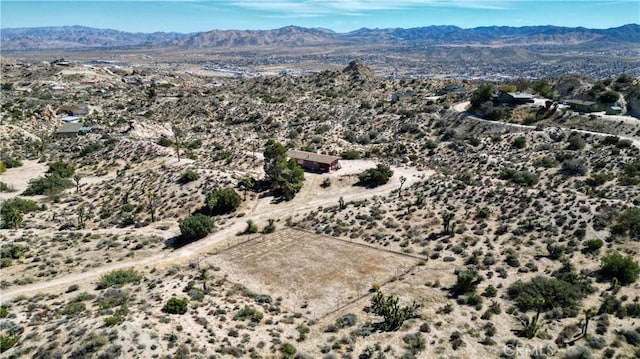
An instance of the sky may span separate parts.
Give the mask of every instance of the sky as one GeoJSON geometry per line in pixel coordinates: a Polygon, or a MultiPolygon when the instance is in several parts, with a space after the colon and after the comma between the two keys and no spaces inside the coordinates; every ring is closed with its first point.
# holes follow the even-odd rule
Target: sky
{"type": "Polygon", "coordinates": [[[553,25],[570,27],[607,28],[633,23],[640,24],[640,0],[476,0],[215,0],[211,1],[197,0],[159,1],[146,0],[132,1],[108,0],[104,1],[86,0],[67,1],[61,0],[36,1],[20,0],[0,0],[0,28],[12,28],[77,25],[133,32],[154,32],[158,31],[188,33],[220,29],[259,30],[279,28],[290,25],[325,28],[340,32],[347,32],[361,28],[408,28],[435,25],[454,25],[464,28],[495,25],[506,26],[553,25]]]}

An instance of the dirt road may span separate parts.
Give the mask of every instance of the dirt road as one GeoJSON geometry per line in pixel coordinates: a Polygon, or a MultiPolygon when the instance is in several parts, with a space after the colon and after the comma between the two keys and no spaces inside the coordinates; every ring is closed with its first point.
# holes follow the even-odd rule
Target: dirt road
{"type": "MultiPolygon", "coordinates": [[[[517,128],[535,129],[536,126],[517,124],[512,123],[491,121],[477,117],[470,113],[465,110],[470,106],[470,102],[469,101],[456,104],[452,107],[453,110],[473,119],[479,121],[491,123],[499,123],[506,126],[517,128]]],[[[599,136],[609,136],[612,134],[599,132],[585,130],[562,128],[570,131],[575,132],[599,136]]],[[[627,136],[615,135],[621,139],[630,140],[636,147],[640,148],[640,138],[635,136],[627,136]]],[[[619,120],[614,115],[612,120],[619,120]]]]}
{"type": "MultiPolygon", "coordinates": [[[[202,239],[175,250],[166,250],[150,257],[135,259],[109,264],[79,273],[74,273],[42,282],[35,283],[3,289],[0,293],[0,303],[6,303],[19,296],[26,295],[30,296],[42,293],[64,292],[70,285],[86,285],[96,281],[99,277],[115,269],[130,268],[144,269],[153,267],[158,268],[187,263],[213,252],[218,247],[224,246],[227,240],[237,238],[236,234],[243,231],[246,227],[246,221],[250,219],[257,223],[265,221],[270,218],[284,218],[323,206],[332,205],[337,205],[341,196],[346,202],[365,199],[386,194],[400,187],[400,176],[407,178],[403,188],[407,188],[421,179],[432,175],[434,171],[419,171],[414,168],[406,167],[392,167],[394,175],[388,184],[372,189],[349,186],[325,192],[320,197],[315,193],[316,187],[311,185],[324,176],[329,177],[334,180],[344,175],[354,173],[358,170],[375,166],[375,161],[343,161],[343,170],[330,174],[306,174],[306,184],[293,201],[274,204],[272,197],[261,198],[251,212],[240,218],[235,218],[217,231],[202,239]]],[[[134,228],[125,230],[132,233],[148,234],[148,228],[134,228]]]]}

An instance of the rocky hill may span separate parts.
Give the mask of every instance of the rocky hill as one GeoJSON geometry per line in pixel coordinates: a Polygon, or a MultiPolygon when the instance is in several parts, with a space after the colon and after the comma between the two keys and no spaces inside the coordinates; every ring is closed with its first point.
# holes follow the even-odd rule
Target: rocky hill
{"type": "Polygon", "coordinates": [[[76,26],[2,29],[1,44],[4,51],[18,51],[44,49],[101,48],[140,46],[156,46],[171,45],[186,48],[265,46],[292,46],[346,44],[381,44],[390,43],[408,45],[446,45],[459,44],[509,45],[626,44],[637,44],[640,40],[640,25],[630,24],[615,28],[603,29],[574,28],[550,26],[504,27],[493,26],[465,29],[454,26],[431,26],[414,28],[376,29],[364,28],[346,33],[337,33],[326,29],[291,26],[270,30],[216,30],[191,34],[165,33],[131,33],[113,30],[76,26]]]}

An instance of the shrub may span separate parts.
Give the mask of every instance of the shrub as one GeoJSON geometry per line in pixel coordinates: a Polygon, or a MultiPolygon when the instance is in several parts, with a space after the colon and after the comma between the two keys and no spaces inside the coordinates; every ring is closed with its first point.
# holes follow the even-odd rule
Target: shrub
{"type": "Polygon", "coordinates": [[[70,316],[74,316],[83,312],[87,309],[85,303],[81,302],[71,302],[67,304],[66,304],[62,311],[63,314],[70,316]]]}
{"type": "Polygon", "coordinates": [[[162,309],[163,312],[171,314],[185,314],[187,311],[188,303],[187,299],[182,299],[174,297],[170,298],[162,309]]]}
{"type": "Polygon", "coordinates": [[[585,146],[585,142],[580,135],[580,134],[573,132],[567,139],[568,144],[567,147],[568,150],[580,150],[584,148],[585,146]]]}
{"type": "Polygon", "coordinates": [[[524,170],[518,171],[511,169],[504,169],[499,173],[499,178],[505,180],[509,180],[514,183],[523,185],[530,186],[537,184],[539,180],[538,176],[534,173],[524,170]]]}
{"type": "Polygon", "coordinates": [[[1,306],[0,307],[0,318],[5,318],[9,315],[8,307],[3,305],[1,306]]]}
{"type": "Polygon", "coordinates": [[[628,233],[629,237],[635,239],[640,239],[640,207],[631,207],[626,209],[619,215],[617,219],[617,223],[612,227],[612,233],[623,235],[628,233]]]}
{"type": "Polygon", "coordinates": [[[346,160],[351,160],[360,159],[361,155],[359,151],[355,150],[348,150],[343,152],[342,151],[341,157],[346,160]]]}
{"type": "Polygon", "coordinates": [[[179,180],[180,183],[188,183],[199,179],[200,177],[199,173],[196,172],[192,170],[188,170],[182,174],[179,180]]]}
{"type": "Polygon", "coordinates": [[[354,326],[357,322],[357,318],[356,314],[348,313],[336,319],[335,326],[339,328],[344,328],[354,326]]]}
{"type": "Polygon", "coordinates": [[[20,244],[13,243],[9,243],[0,247],[0,258],[17,259],[21,258],[28,250],[28,247],[20,244]]]}
{"type": "Polygon", "coordinates": [[[114,270],[108,273],[101,276],[98,285],[98,289],[104,289],[110,287],[117,287],[122,286],[128,283],[138,282],[142,279],[142,275],[130,267],[129,269],[122,269],[114,270]]]}
{"type": "Polygon", "coordinates": [[[618,252],[614,252],[604,256],[601,260],[601,266],[599,272],[604,278],[611,279],[615,278],[623,285],[627,285],[635,282],[640,272],[640,267],[638,263],[631,255],[627,256],[624,256],[618,252]]]}
{"type": "Polygon", "coordinates": [[[169,139],[164,137],[162,137],[158,140],[157,144],[163,147],[168,147],[173,146],[174,142],[169,139]]]}
{"type": "Polygon", "coordinates": [[[526,139],[524,136],[520,136],[516,138],[515,138],[512,143],[512,147],[517,149],[521,149],[526,147],[526,139]]]}
{"type": "Polygon", "coordinates": [[[19,336],[15,335],[0,335],[0,353],[2,353],[11,348],[18,342],[19,336]]]}
{"type": "Polygon", "coordinates": [[[359,183],[360,185],[372,188],[372,187],[376,187],[381,185],[386,184],[393,175],[393,172],[388,165],[384,164],[378,164],[376,168],[371,168],[364,171],[358,175],[359,183]]]}
{"type": "Polygon", "coordinates": [[[586,174],[587,170],[586,166],[583,160],[576,159],[566,160],[566,161],[562,162],[561,171],[564,175],[569,176],[581,176],[586,174]]]}
{"type": "Polygon", "coordinates": [[[196,240],[204,237],[213,231],[213,222],[210,217],[200,214],[196,214],[188,217],[181,221],[179,225],[182,237],[187,240],[196,240]]]}
{"type": "Polygon", "coordinates": [[[590,252],[595,252],[597,251],[603,246],[604,242],[600,239],[593,239],[585,241],[585,251],[590,252]]]}
{"type": "Polygon", "coordinates": [[[209,211],[210,214],[217,214],[228,213],[233,211],[242,203],[242,198],[236,193],[234,189],[230,188],[220,188],[212,191],[208,193],[205,202],[205,206],[209,211]]]}
{"type": "Polygon", "coordinates": [[[18,159],[13,158],[7,157],[9,158],[3,158],[2,160],[4,163],[6,169],[7,167],[7,169],[20,167],[24,164],[18,159]]]}
{"type": "Polygon", "coordinates": [[[247,223],[247,227],[244,232],[244,233],[249,234],[257,233],[258,232],[258,228],[256,224],[255,224],[253,220],[249,219],[246,223],[247,223]]]}
{"type": "Polygon", "coordinates": [[[272,233],[274,232],[276,228],[274,219],[268,219],[268,223],[263,230],[263,233],[267,234],[272,233]]]}
{"type": "Polygon", "coordinates": [[[62,177],[56,173],[52,174],[49,174],[43,177],[34,178],[30,180],[27,188],[22,194],[28,196],[33,195],[53,195],[59,193],[67,188],[73,187],[73,183],[70,179],[62,177]]]}
{"type": "Polygon", "coordinates": [[[254,308],[247,306],[244,307],[238,311],[234,317],[235,320],[240,320],[249,319],[253,322],[258,323],[263,319],[263,313],[260,311],[254,308]]]}
{"type": "Polygon", "coordinates": [[[283,354],[284,358],[293,358],[295,353],[297,352],[297,349],[291,344],[287,342],[285,342],[280,346],[280,350],[283,354]]]}
{"type": "Polygon", "coordinates": [[[477,285],[481,282],[483,278],[479,275],[477,269],[474,267],[469,267],[464,270],[456,270],[457,281],[452,290],[452,295],[457,297],[464,294],[471,293],[475,292],[477,285]]]}

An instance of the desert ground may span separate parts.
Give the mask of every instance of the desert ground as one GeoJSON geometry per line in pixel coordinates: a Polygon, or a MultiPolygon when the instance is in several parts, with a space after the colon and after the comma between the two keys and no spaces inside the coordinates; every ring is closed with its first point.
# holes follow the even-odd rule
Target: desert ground
{"type": "Polygon", "coordinates": [[[3,167],[0,176],[2,270],[0,280],[2,358],[275,358],[516,358],[632,358],[640,356],[640,283],[638,279],[640,204],[640,120],[628,114],[582,113],[562,104],[564,98],[601,99],[616,94],[621,104],[638,101],[640,82],[635,78],[590,79],[575,75],[501,82],[382,78],[360,60],[336,69],[296,76],[274,73],[253,77],[233,76],[166,64],[150,67],[59,65],[43,62],[27,63],[2,58],[0,153],[3,167]],[[290,199],[272,186],[269,147],[275,141],[287,148],[341,157],[341,168],[327,173],[304,172],[304,181],[290,199]],[[533,103],[504,105],[480,96],[487,85],[493,91],[517,88],[535,95],[533,103]],[[88,109],[78,117],[92,131],[67,137],[58,134],[70,105],[88,109]],[[237,202],[230,210],[216,212],[210,194],[223,189],[233,192],[237,202]],[[197,216],[213,223],[201,237],[186,240],[185,222],[197,216]],[[390,172],[379,184],[363,185],[363,173],[387,166],[390,172]],[[396,301],[387,315],[374,303],[381,297],[396,301]]]}

